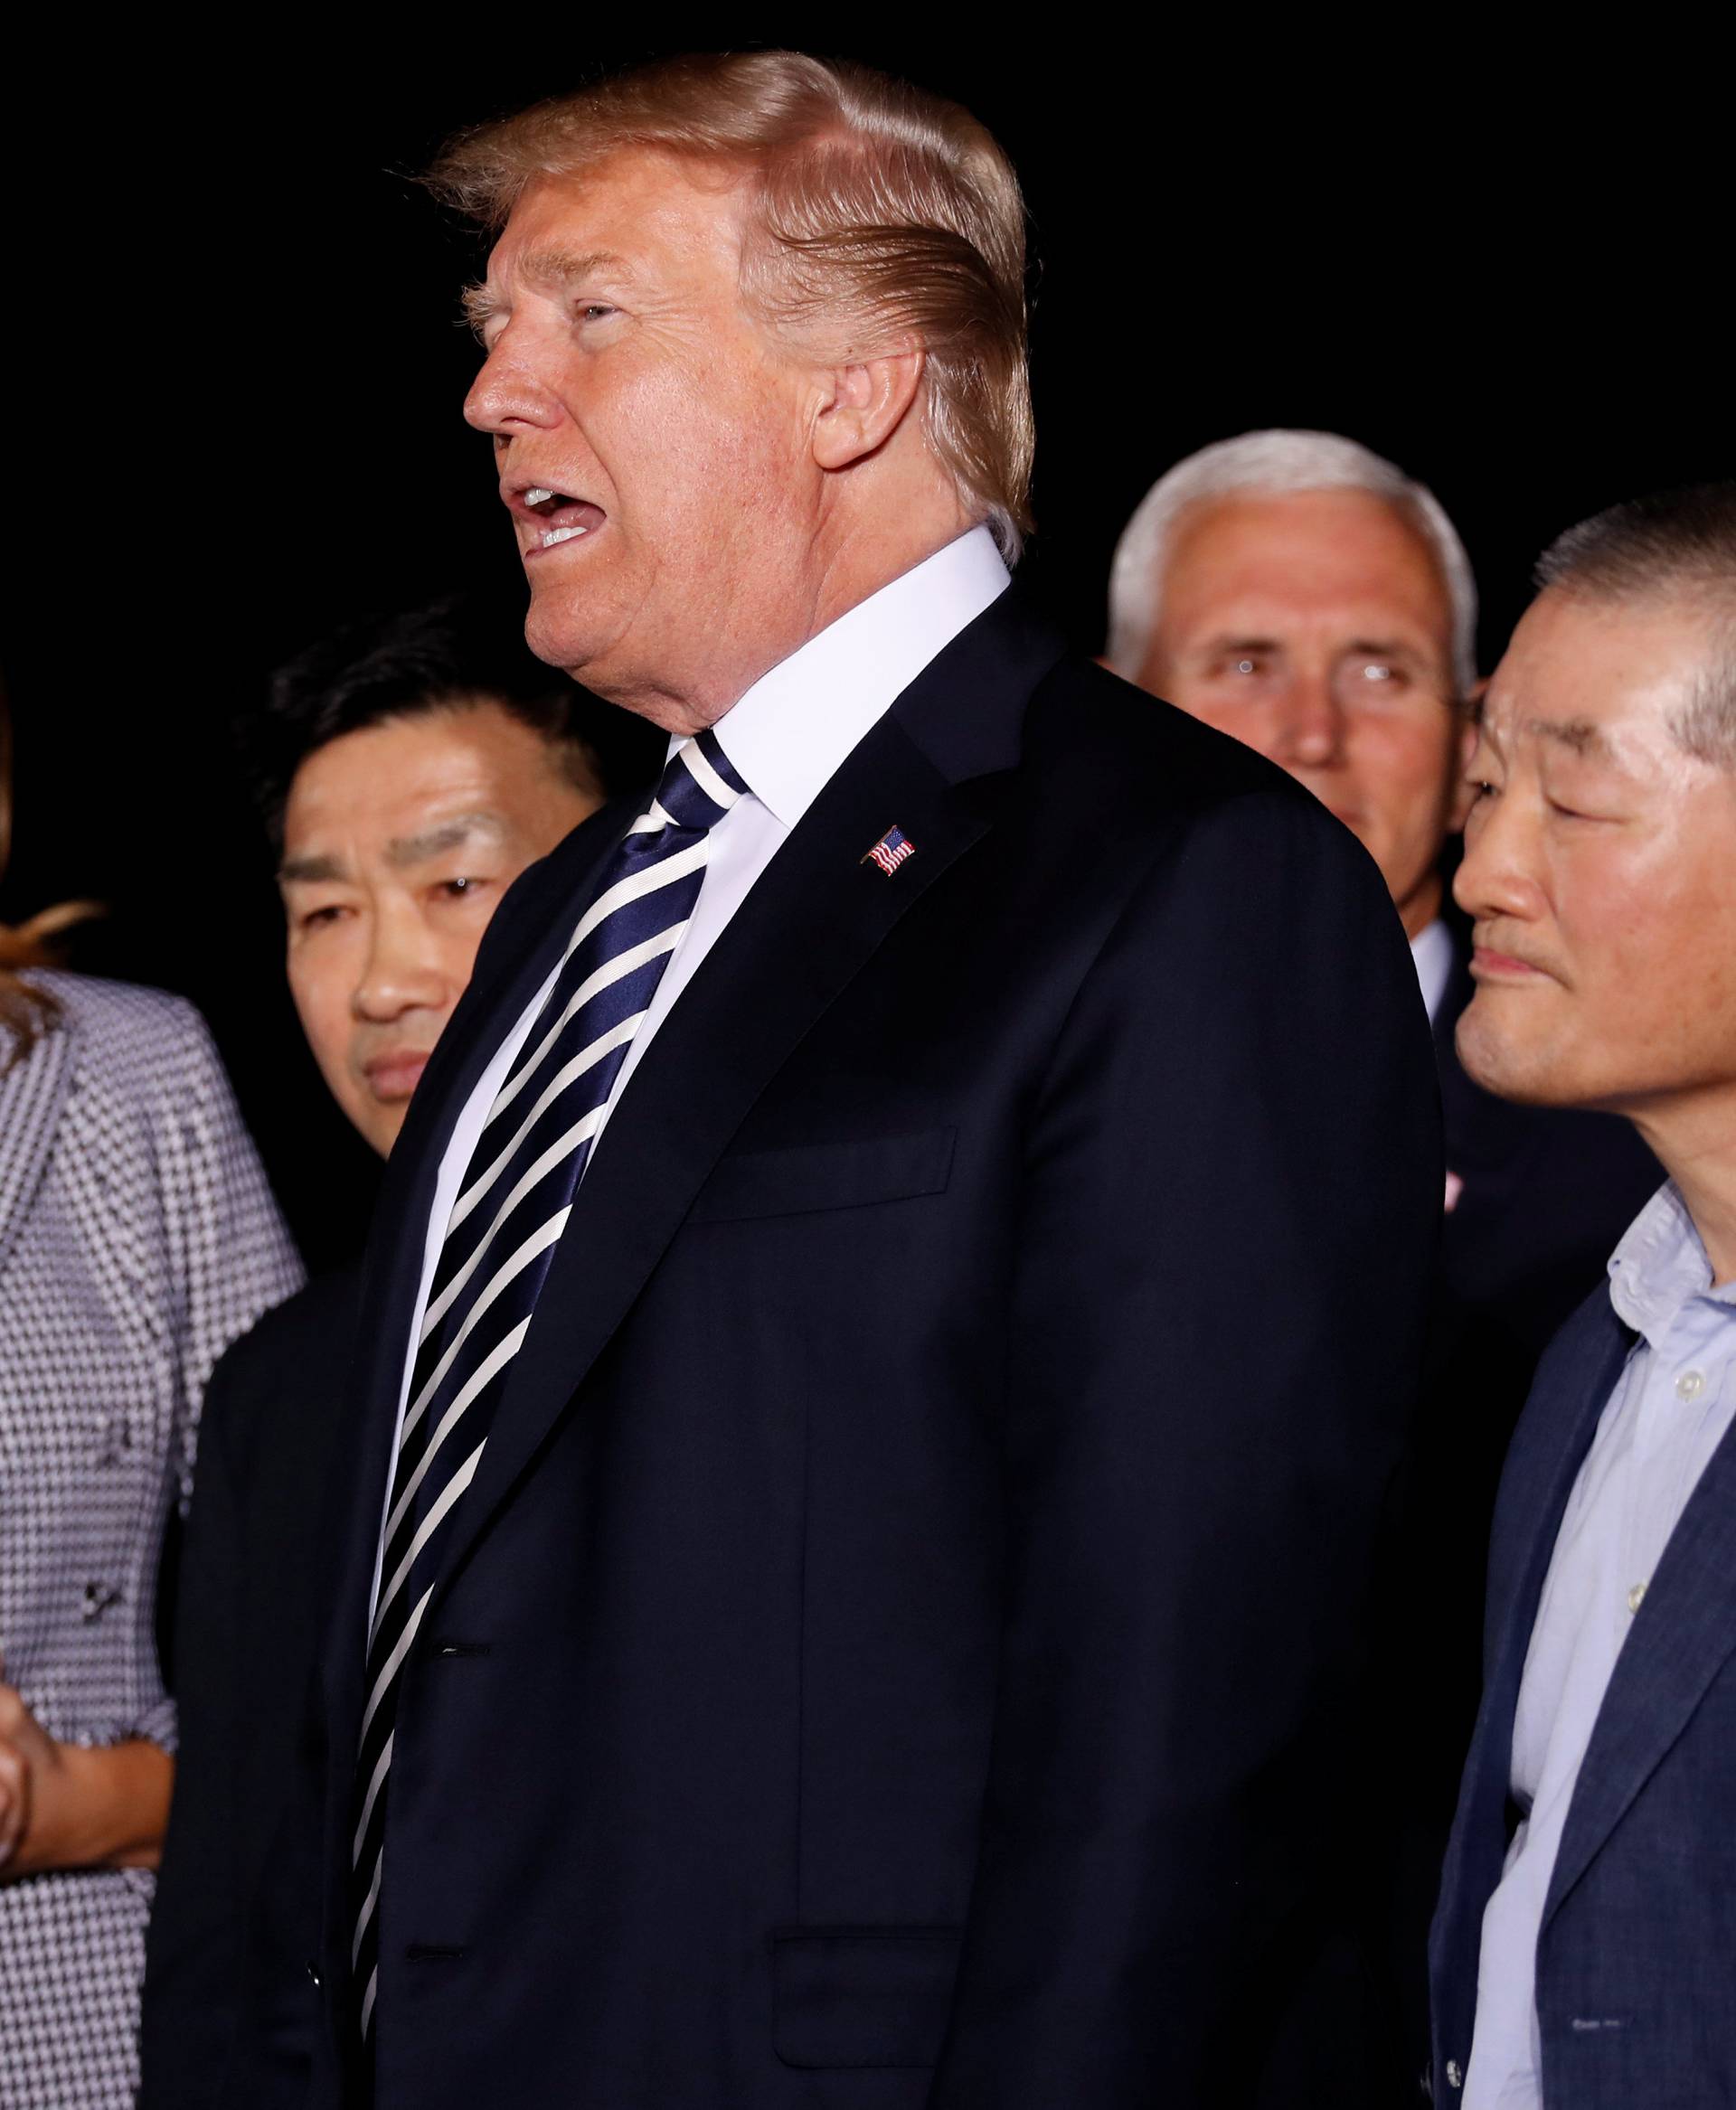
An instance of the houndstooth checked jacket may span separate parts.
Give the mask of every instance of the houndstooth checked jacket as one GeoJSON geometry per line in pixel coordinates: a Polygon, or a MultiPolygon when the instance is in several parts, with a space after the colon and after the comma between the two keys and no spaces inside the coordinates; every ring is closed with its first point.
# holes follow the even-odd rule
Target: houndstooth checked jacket
{"type": "MultiPolygon", "coordinates": [[[[154,1646],[153,1597],[164,1528],[173,1502],[189,1494],[199,1401],[214,1359],[262,1313],[297,1286],[300,1271],[203,1023],[179,998],[58,974],[42,976],[64,1006],[62,1018],[0,1080],[0,1640],[5,1672],[52,1736],[96,1746],[142,1736],[174,1748],[174,1709],[161,1681],[154,1646]]],[[[119,2110],[135,2097],[139,1985],[154,1877],[145,1870],[44,1872],[0,1888],[0,2110],[119,2110]]]]}

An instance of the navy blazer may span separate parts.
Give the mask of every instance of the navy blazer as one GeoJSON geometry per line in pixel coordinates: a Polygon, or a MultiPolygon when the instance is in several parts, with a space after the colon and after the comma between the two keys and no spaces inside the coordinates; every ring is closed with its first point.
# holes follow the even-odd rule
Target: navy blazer
{"type": "Polygon", "coordinates": [[[355,1329],[360,1273],[353,1267],[321,1277],[274,1309],[227,1352],[212,1373],[203,1402],[195,1488],[175,1606],[175,1655],[179,1738],[174,1797],[147,1936],[141,2030],[140,2110],[221,2110],[234,2099],[223,2086],[239,2006],[247,1904],[270,1856],[292,1779],[301,1705],[320,1642],[319,1540],[355,1329]]]}
{"type": "MultiPolygon", "coordinates": [[[[627,1086],[581,1187],[457,1526],[402,1688],[385,1851],[374,2101],[393,2110],[590,2103],[603,2110],[1171,2110],[1247,2101],[1352,1848],[1355,1706],[1374,1554],[1419,1367],[1441,1182],[1432,1055],[1410,959],[1375,867],[1311,796],[1251,753],[1079,661],[1009,594],[939,655],[826,786],[693,978],[627,1086]],[[916,850],[888,877],[864,853],[895,824],[916,850]]],[[[631,809],[618,804],[580,828],[504,902],[393,1151],[367,1267],[335,1587],[308,1742],[309,1800],[278,1862],[319,1872],[318,1921],[299,1931],[263,1896],[234,2102],[344,2101],[350,1813],[367,1606],[406,1335],[440,1153],[480,1070],[557,956],[631,809]]]]}
{"type": "MultiPolygon", "coordinates": [[[[1545,2110],[1701,2110],[1736,2100],[1736,1429],[1715,1451],[1673,1533],[1618,1658],[1574,1792],[1545,1907],[1536,1963],[1545,2110]]],[[[1483,1912],[1500,1878],[1514,1825],[1508,1794],[1514,1717],[1538,1603],[1569,1496],[1635,1337],[1618,1319],[1604,1285],[1587,1300],[1545,1356],[1509,1457],[1496,1509],[1490,1568],[1485,1695],[1462,1785],[1430,1945],[1435,2101],[1450,2103],[1469,2063],[1483,1912]]]]}

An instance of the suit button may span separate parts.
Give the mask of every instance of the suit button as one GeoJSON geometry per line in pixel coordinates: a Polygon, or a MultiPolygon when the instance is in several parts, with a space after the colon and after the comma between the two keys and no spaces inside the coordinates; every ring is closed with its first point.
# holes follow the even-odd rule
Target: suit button
{"type": "Polygon", "coordinates": [[[316,1991],[321,1989],[323,1983],[321,1975],[314,1961],[308,1960],[305,1965],[307,1975],[312,1985],[316,1991]]]}
{"type": "Polygon", "coordinates": [[[1462,2071],[1457,2060],[1448,2060],[1445,2069],[1446,2077],[1450,2087],[1456,2090],[1461,2089],[1463,2079],[1462,2071]]]}

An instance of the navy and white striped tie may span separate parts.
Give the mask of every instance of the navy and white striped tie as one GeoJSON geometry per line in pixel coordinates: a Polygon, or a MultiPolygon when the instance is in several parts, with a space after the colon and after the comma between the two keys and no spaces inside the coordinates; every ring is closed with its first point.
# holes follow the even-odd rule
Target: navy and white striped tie
{"type": "Polygon", "coordinates": [[[450,1517],[472,1478],[619,1069],[697,900],[713,826],[747,790],[709,730],[685,744],[669,761],[654,801],[614,852],[571,942],[549,997],[496,1094],[451,1211],[431,1281],[397,1445],[366,1669],[367,1696],[360,1737],[354,1798],[353,1976],[363,2039],[369,2039],[377,1989],[378,1915],[388,1778],[400,1683],[437,1575],[450,1517]]]}

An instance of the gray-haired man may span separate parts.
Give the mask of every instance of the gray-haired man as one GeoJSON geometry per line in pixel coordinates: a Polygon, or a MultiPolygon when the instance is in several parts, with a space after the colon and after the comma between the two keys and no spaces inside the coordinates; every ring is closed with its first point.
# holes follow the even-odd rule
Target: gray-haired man
{"type": "MultiPolygon", "coordinates": [[[[1461,815],[1463,762],[1476,736],[1466,708],[1476,684],[1477,589],[1466,550],[1444,507],[1428,488],[1354,440],[1323,432],[1266,429],[1208,446],[1166,471],[1134,513],[1115,551],[1108,661],[1121,674],[1278,761],[1353,830],[1379,865],[1409,936],[1440,1056],[1448,1156],[1446,1248],[1448,1282],[1533,1357],[1599,1268],[1609,1243],[1656,1178],[1656,1165],[1614,1123],[1538,1121],[1488,1097],[1466,1080],[1452,1051],[1452,1028],[1470,998],[1468,922],[1448,901],[1448,849],[1461,815]]],[[[1510,1424],[1497,1430],[1492,1468],[1510,1424]]]]}
{"type": "Polygon", "coordinates": [[[1168,470],[1134,513],[1115,553],[1109,658],[1118,672],[1278,761],[1353,830],[1378,863],[1405,927],[1433,1025],[1441,1086],[1447,1173],[1437,1320],[1413,1474],[1416,1504],[1404,1541],[1415,1570],[1392,1597],[1401,1631],[1393,1660],[1415,1666],[1414,1682],[1394,1707],[1391,1781],[1401,1803],[1401,1931],[1388,1951],[1404,1959],[1411,2061],[1421,2058],[1421,1935],[1451,1809],[1458,1754],[1470,1732],[1479,1680],[1480,1607],[1487,1530],[1502,1457],[1543,1346],[1598,1277],[1609,1248],[1659,1177],[1656,1163],[1626,1126],[1599,1115],[1539,1112],[1495,1098],[1467,1078],[1454,1051],[1453,1027],[1471,998],[1469,921],[1446,898],[1452,837],[1461,817],[1463,761],[1476,738],[1466,706],[1476,689],[1477,590],[1464,544],[1438,498],[1396,466],[1348,438],[1314,431],[1253,431],[1208,447],[1168,470]]]}

